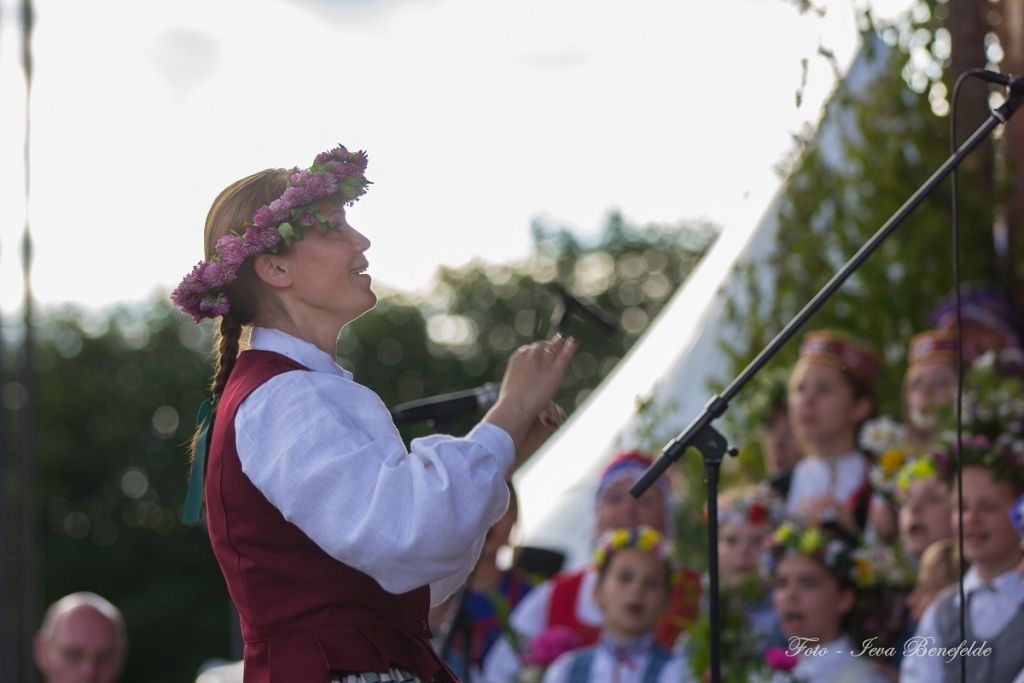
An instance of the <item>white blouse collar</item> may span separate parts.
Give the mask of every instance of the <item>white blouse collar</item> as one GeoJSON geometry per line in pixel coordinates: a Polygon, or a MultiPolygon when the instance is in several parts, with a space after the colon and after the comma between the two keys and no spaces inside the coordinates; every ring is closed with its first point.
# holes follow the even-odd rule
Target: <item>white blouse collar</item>
{"type": "Polygon", "coordinates": [[[311,370],[319,372],[325,372],[351,379],[353,374],[336,364],[334,358],[314,345],[280,330],[272,328],[254,327],[251,336],[251,348],[279,353],[305,366],[311,370]]]}

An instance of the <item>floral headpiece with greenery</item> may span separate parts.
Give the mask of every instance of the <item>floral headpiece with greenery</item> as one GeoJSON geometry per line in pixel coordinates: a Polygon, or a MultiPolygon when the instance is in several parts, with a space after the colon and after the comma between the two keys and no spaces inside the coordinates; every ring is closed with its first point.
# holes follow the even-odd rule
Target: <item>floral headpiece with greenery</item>
{"type": "MultiPolygon", "coordinates": [[[[781,520],[784,514],[784,503],[766,486],[760,485],[725,491],[719,498],[719,524],[731,523],[754,524],[767,522],[773,526],[781,520]]],[[[705,506],[704,518],[707,522],[707,510],[705,506]]]]}
{"type": "Polygon", "coordinates": [[[308,169],[292,168],[283,195],[256,210],[251,220],[217,239],[214,255],[208,260],[199,262],[172,293],[171,300],[184,312],[192,316],[195,322],[224,315],[230,311],[230,303],[224,288],[237,278],[239,269],[248,258],[267,251],[275,252],[282,241],[289,247],[293,239],[302,239],[304,229],[318,227],[325,232],[332,228],[315,203],[322,199],[337,195],[349,206],[364,194],[370,182],[364,176],[368,160],[365,151],[351,153],[341,144],[318,155],[308,169]]]}
{"type": "Polygon", "coordinates": [[[776,563],[788,554],[795,553],[817,560],[826,567],[841,584],[854,586],[861,589],[902,586],[907,586],[913,582],[913,572],[897,551],[887,545],[876,543],[860,546],[825,527],[806,525],[799,521],[791,519],[779,526],[772,539],[771,556],[776,563]]]}
{"type": "Polygon", "coordinates": [[[997,352],[991,351],[980,356],[972,362],[965,376],[965,389],[963,407],[963,419],[966,429],[976,434],[983,434],[994,440],[1009,435],[1015,435],[1017,439],[1024,437],[1024,385],[1021,380],[1021,372],[1024,367],[1024,356],[1019,348],[1010,348],[997,352]]]}
{"type": "Polygon", "coordinates": [[[884,496],[892,499],[896,492],[898,473],[908,460],[907,436],[906,427],[886,416],[880,416],[865,423],[860,431],[859,444],[862,449],[878,456],[870,472],[872,488],[884,496]]]}
{"type": "MultiPolygon", "coordinates": [[[[994,440],[985,435],[964,433],[961,438],[963,447],[960,454],[961,467],[976,466],[984,467],[990,471],[994,479],[1011,483],[1014,487],[1024,487],[1024,442],[1019,435],[1002,434],[994,440]]],[[[947,433],[942,436],[946,447],[937,456],[947,458],[950,463],[955,463],[957,446],[955,433],[947,433]]]]}
{"type": "Polygon", "coordinates": [[[615,529],[605,533],[599,538],[593,557],[593,565],[600,570],[604,568],[616,551],[627,549],[634,549],[653,554],[672,570],[671,553],[671,547],[665,537],[655,529],[646,525],[640,525],[635,527],[615,529]]]}
{"type": "Polygon", "coordinates": [[[909,460],[900,467],[895,476],[897,492],[904,493],[914,482],[932,479],[947,480],[950,472],[949,460],[946,454],[940,451],[936,451],[931,453],[919,456],[909,460]]]}

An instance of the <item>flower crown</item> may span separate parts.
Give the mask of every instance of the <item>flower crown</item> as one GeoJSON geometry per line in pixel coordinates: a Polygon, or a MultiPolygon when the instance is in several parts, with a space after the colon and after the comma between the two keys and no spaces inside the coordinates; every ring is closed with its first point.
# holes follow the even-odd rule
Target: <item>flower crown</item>
{"type": "Polygon", "coordinates": [[[609,531],[603,534],[598,540],[596,549],[593,556],[593,563],[596,568],[603,569],[616,551],[627,549],[633,549],[654,554],[659,559],[671,567],[671,547],[663,535],[652,527],[645,525],[641,525],[630,528],[622,528],[609,531]]]}
{"type": "Polygon", "coordinates": [[[860,432],[859,445],[864,450],[877,455],[877,459],[870,471],[870,478],[873,489],[884,496],[891,497],[895,494],[898,484],[898,474],[908,461],[906,427],[886,416],[880,416],[866,422],[860,432]]]}
{"type": "MultiPolygon", "coordinates": [[[[1024,442],[1019,435],[1002,434],[994,440],[985,435],[965,433],[961,436],[963,448],[960,453],[961,467],[978,466],[988,469],[995,480],[1008,482],[1015,486],[1024,486],[1024,442]]],[[[955,462],[957,447],[955,433],[948,433],[943,436],[943,440],[946,444],[944,450],[935,455],[946,457],[950,463],[955,462]]]]}
{"type": "Polygon", "coordinates": [[[914,482],[930,479],[947,480],[950,470],[948,456],[943,452],[937,451],[928,454],[919,456],[904,463],[899,469],[895,476],[896,488],[898,492],[905,492],[914,482]]]}
{"type": "Polygon", "coordinates": [[[220,237],[209,260],[199,262],[172,293],[171,300],[184,312],[192,316],[195,322],[224,315],[230,311],[230,303],[224,288],[237,279],[240,267],[248,258],[267,251],[275,253],[280,243],[290,246],[292,239],[302,239],[304,229],[316,226],[325,232],[331,227],[315,203],[324,198],[338,194],[348,206],[364,195],[370,182],[364,176],[368,160],[365,151],[351,153],[341,144],[318,155],[309,169],[292,168],[283,195],[256,210],[250,221],[220,237]]]}
{"type": "Polygon", "coordinates": [[[842,584],[864,589],[892,586],[906,586],[913,582],[912,571],[899,554],[892,547],[878,543],[862,546],[858,546],[825,527],[807,526],[796,520],[791,519],[779,526],[772,538],[771,555],[776,564],[787,554],[794,553],[820,561],[842,584]]]}
{"type": "MultiPolygon", "coordinates": [[[[771,492],[767,487],[759,486],[749,491],[728,491],[719,498],[719,524],[735,523],[748,524],[757,524],[763,522],[767,522],[773,525],[780,521],[784,513],[784,506],[771,492]]],[[[707,510],[705,506],[704,518],[707,522],[707,510]]]]}

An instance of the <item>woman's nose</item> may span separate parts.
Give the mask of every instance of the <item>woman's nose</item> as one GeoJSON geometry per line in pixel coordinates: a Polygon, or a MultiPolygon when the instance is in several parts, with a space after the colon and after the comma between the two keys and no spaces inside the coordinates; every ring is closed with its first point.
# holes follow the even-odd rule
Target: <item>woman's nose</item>
{"type": "Polygon", "coordinates": [[[353,238],[353,244],[358,251],[364,252],[370,248],[371,244],[369,239],[359,231],[354,228],[351,228],[353,238]]]}

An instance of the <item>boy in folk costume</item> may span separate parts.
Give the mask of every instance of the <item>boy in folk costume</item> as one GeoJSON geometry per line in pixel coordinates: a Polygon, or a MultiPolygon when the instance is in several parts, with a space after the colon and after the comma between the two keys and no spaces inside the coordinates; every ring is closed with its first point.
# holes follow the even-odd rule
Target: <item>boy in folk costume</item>
{"type": "MultiPolygon", "coordinates": [[[[1010,512],[1024,487],[1024,453],[1019,442],[993,441],[984,436],[964,434],[962,455],[963,523],[964,539],[963,556],[971,565],[963,580],[967,602],[964,635],[966,647],[978,646],[974,650],[952,656],[929,652],[929,648],[948,648],[951,653],[961,644],[959,587],[954,585],[942,592],[924,612],[914,638],[909,642],[901,666],[901,681],[929,683],[960,680],[961,658],[966,658],[967,683],[1012,681],[1024,666],[1024,583],[1019,566],[1024,558],[1019,536],[1010,518],[1010,512]]],[[[957,485],[953,482],[953,523],[955,529],[959,510],[956,499],[957,485]]]]}
{"type": "Polygon", "coordinates": [[[603,626],[596,644],[566,653],[553,662],[546,672],[542,683],[686,683],[693,680],[684,659],[658,644],[653,633],[668,604],[674,572],[669,559],[669,549],[662,535],[649,526],[613,530],[599,540],[594,562],[598,579],[594,591],[594,599],[603,615],[603,626]]]}
{"type": "MultiPolygon", "coordinates": [[[[583,569],[561,573],[532,590],[511,614],[510,625],[517,631],[519,642],[526,643],[555,627],[566,627],[579,634],[582,644],[593,644],[599,637],[603,616],[594,598],[594,589],[597,583],[597,573],[591,565],[583,569]]],[[[638,451],[628,451],[619,454],[605,467],[598,484],[595,505],[595,535],[599,536],[612,529],[648,525],[671,539],[674,527],[672,498],[667,480],[663,477],[637,500],[629,492],[629,488],[652,462],[650,457],[638,451]]],[[[681,629],[680,623],[696,616],[700,591],[699,575],[687,570],[679,570],[671,597],[671,605],[657,628],[657,639],[664,647],[671,647],[681,629]]],[[[492,648],[484,662],[483,673],[488,683],[505,683],[511,681],[521,666],[521,657],[504,636],[492,648]]]]}
{"type": "Polygon", "coordinates": [[[788,514],[821,521],[835,521],[851,528],[863,528],[870,497],[868,457],[856,447],[858,429],[875,411],[874,390],[881,371],[881,362],[872,350],[844,335],[829,331],[815,331],[805,337],[789,383],[789,410],[794,430],[808,454],[795,466],[786,506],[788,514]]]}

